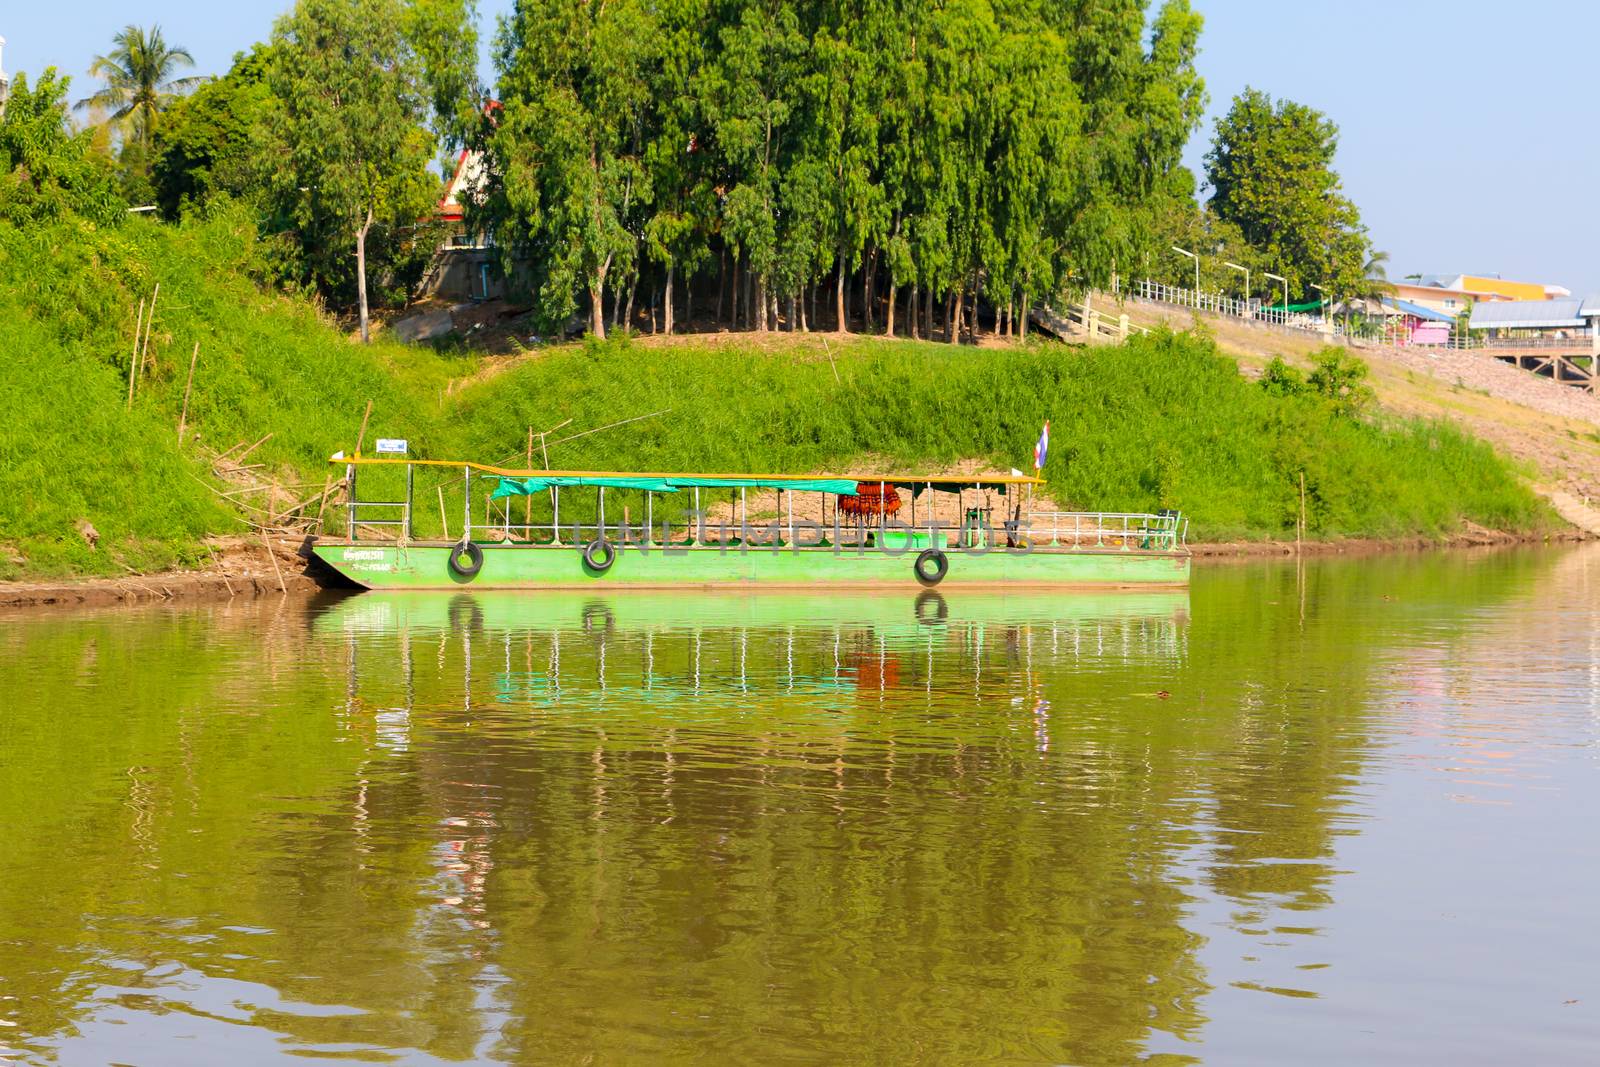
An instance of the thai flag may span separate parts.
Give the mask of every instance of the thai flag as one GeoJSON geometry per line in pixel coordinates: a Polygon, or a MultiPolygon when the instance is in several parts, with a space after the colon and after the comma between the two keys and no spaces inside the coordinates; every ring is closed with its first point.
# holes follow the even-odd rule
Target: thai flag
{"type": "Polygon", "coordinates": [[[1035,446],[1035,470],[1040,472],[1045,464],[1049,445],[1049,422],[1046,421],[1041,434],[1035,446]]]}

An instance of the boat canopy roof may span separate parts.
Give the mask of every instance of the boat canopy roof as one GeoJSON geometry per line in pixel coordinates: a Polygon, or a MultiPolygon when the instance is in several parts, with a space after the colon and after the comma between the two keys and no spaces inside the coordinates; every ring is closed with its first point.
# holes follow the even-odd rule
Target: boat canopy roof
{"type": "Polygon", "coordinates": [[[762,488],[829,493],[844,496],[856,496],[858,484],[878,483],[919,493],[928,489],[949,492],[982,487],[1004,492],[1010,485],[1041,485],[1044,479],[1029,475],[1017,474],[982,476],[850,474],[835,477],[810,475],[573,471],[518,469],[459,461],[364,457],[346,457],[341,454],[330,458],[331,463],[370,465],[425,465],[468,469],[476,473],[500,477],[500,484],[493,494],[495,498],[535,494],[554,487],[604,487],[666,493],[691,488],[762,488]]]}

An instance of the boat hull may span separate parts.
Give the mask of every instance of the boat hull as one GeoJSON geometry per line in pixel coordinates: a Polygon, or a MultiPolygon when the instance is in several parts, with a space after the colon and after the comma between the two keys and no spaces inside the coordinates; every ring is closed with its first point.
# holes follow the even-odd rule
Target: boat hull
{"type": "MultiPolygon", "coordinates": [[[[466,589],[558,589],[704,587],[919,586],[913,567],[915,552],[745,547],[620,548],[613,564],[602,573],[588,567],[577,547],[479,543],[483,558],[480,571],[468,578],[450,568],[451,544],[320,543],[312,549],[317,557],[348,579],[368,589],[466,589]]],[[[1190,558],[1187,552],[1034,549],[1030,551],[947,552],[949,571],[939,586],[1014,585],[1118,588],[1183,586],[1190,580],[1190,558]]]]}

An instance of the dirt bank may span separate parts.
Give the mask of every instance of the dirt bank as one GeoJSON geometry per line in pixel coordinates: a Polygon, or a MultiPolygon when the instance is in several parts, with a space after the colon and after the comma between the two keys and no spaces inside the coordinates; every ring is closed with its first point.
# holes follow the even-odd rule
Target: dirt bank
{"type": "Polygon", "coordinates": [[[270,555],[261,539],[215,538],[206,542],[216,563],[212,567],[199,570],[179,570],[150,574],[130,574],[120,577],[74,578],[18,582],[0,582],[0,608],[93,606],[171,600],[225,599],[239,596],[278,595],[308,595],[322,588],[322,582],[306,573],[307,562],[300,554],[300,542],[274,541],[270,555]]]}

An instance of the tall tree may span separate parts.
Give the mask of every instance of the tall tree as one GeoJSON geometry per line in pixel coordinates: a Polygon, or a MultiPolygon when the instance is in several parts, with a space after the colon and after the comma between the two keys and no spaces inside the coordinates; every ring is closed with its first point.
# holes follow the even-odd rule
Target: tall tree
{"type": "Polygon", "coordinates": [[[185,47],[167,44],[159,24],[147,30],[130,24],[114,36],[112,51],[96,56],[89,69],[90,76],[102,79],[103,87],[74,106],[79,110],[101,109],[111,122],[128,125],[141,149],[148,150],[160,114],[181,93],[192,88],[202,80],[194,76],[174,77],[178,70],[194,66],[193,58],[185,47]]]}
{"type": "Polygon", "coordinates": [[[293,220],[310,275],[324,289],[336,288],[349,274],[344,250],[354,246],[357,299],[362,340],[369,340],[367,241],[375,228],[404,245],[405,234],[432,211],[439,180],[427,170],[436,143],[428,128],[430,92],[423,64],[405,33],[406,9],[399,0],[299,0],[292,12],[279,20],[274,29],[270,86],[282,106],[284,147],[276,177],[277,194],[293,220]]]}
{"type": "Polygon", "coordinates": [[[1310,284],[1319,284],[1345,298],[1361,288],[1370,246],[1356,206],[1344,195],[1333,161],[1337,146],[1337,127],[1317,110],[1288,100],[1274,101],[1266,93],[1248,88],[1235,98],[1228,114],[1218,121],[1212,147],[1206,157],[1207,178],[1213,190],[1210,206],[1219,219],[1231,223],[1289,279],[1292,295],[1304,297],[1310,284]]]}
{"type": "Polygon", "coordinates": [[[545,324],[556,327],[575,311],[574,291],[582,287],[589,296],[591,333],[605,335],[604,298],[609,278],[632,270],[639,240],[628,224],[640,204],[650,200],[649,173],[643,165],[643,117],[650,98],[650,71],[657,46],[653,5],[642,0],[520,0],[502,23],[497,49],[502,112],[486,144],[490,183],[484,208],[508,256],[526,256],[545,324]]]}
{"type": "Polygon", "coordinates": [[[264,209],[269,207],[266,188],[280,147],[272,129],[282,110],[268,83],[273,63],[271,49],[259,43],[250,52],[237,54],[227,75],[208,81],[171,108],[157,130],[153,144],[152,177],[155,200],[165,217],[175,219],[186,205],[201,205],[217,194],[255,201],[264,209]]]}

